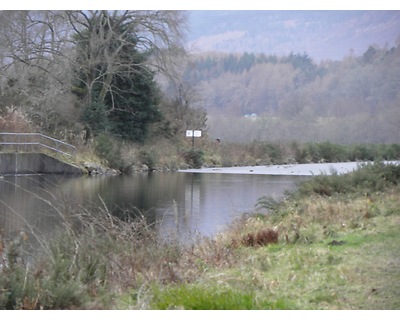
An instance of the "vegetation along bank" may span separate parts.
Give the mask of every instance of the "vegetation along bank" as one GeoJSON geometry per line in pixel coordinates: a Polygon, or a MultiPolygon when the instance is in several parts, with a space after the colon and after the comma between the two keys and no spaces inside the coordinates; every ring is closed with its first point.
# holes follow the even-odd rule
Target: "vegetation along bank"
{"type": "Polygon", "coordinates": [[[317,176],[301,184],[298,189],[281,201],[265,197],[259,199],[254,212],[244,215],[213,239],[199,239],[190,245],[185,246],[158,238],[155,226],[149,226],[143,218],[132,220],[127,212],[125,219],[115,218],[102,208],[92,211],[87,208],[75,209],[74,215],[81,223],[71,222],[68,204],[53,204],[65,215],[64,228],[50,241],[39,239],[40,248],[33,257],[26,254],[30,249],[29,241],[23,238],[1,243],[0,309],[7,309],[378,309],[399,309],[400,284],[399,280],[400,202],[400,167],[376,163],[344,175],[317,176]]]}

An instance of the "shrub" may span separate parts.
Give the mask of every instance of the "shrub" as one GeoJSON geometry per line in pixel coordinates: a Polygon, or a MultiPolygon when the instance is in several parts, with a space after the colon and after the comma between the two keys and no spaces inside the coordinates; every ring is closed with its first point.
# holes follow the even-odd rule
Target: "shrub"
{"type": "Polygon", "coordinates": [[[140,163],[147,165],[150,170],[152,170],[156,167],[158,160],[158,156],[156,151],[152,149],[143,149],[139,151],[138,159],[140,163]]]}
{"type": "Polygon", "coordinates": [[[263,146],[266,153],[269,157],[270,161],[275,164],[277,164],[282,163],[284,156],[284,149],[280,144],[274,143],[268,143],[263,146]]]}
{"type": "Polygon", "coordinates": [[[201,168],[202,164],[203,166],[204,157],[204,153],[202,150],[198,149],[191,149],[183,152],[183,154],[182,154],[185,161],[191,168],[201,168]]]}
{"type": "Polygon", "coordinates": [[[65,242],[68,238],[63,238],[61,242],[58,238],[52,243],[47,258],[38,255],[34,258],[28,258],[26,252],[18,251],[15,262],[8,259],[7,262],[0,271],[0,309],[59,309],[82,308],[89,299],[90,294],[88,283],[83,286],[79,275],[88,267],[74,259],[80,256],[74,249],[74,244],[69,241],[65,242]]]}
{"type": "Polygon", "coordinates": [[[269,211],[270,212],[275,212],[278,210],[282,203],[282,201],[270,196],[263,196],[258,199],[255,206],[257,210],[265,209],[269,211]]]}
{"type": "Polygon", "coordinates": [[[120,145],[115,143],[107,134],[101,132],[95,140],[95,151],[98,156],[106,162],[105,164],[110,167],[116,169],[122,169],[124,165],[123,163],[120,145]]]}
{"type": "Polygon", "coordinates": [[[317,144],[317,146],[319,150],[319,154],[321,158],[320,160],[324,161],[325,162],[336,162],[345,161],[347,157],[345,147],[341,146],[342,145],[335,144],[328,142],[325,142],[317,144]]]}
{"type": "Polygon", "coordinates": [[[400,159],[400,145],[398,144],[391,144],[387,146],[386,145],[385,153],[383,157],[386,160],[400,159]]]}
{"type": "Polygon", "coordinates": [[[307,163],[308,153],[306,148],[302,148],[295,142],[293,142],[291,146],[291,148],[294,154],[294,158],[296,162],[301,164],[306,163],[307,163]]]}

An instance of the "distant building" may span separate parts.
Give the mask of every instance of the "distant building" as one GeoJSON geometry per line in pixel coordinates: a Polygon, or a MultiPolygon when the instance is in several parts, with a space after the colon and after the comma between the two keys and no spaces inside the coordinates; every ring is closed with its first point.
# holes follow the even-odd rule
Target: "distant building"
{"type": "Polygon", "coordinates": [[[257,118],[257,114],[255,113],[251,113],[253,114],[247,114],[244,116],[245,118],[256,119],[257,118]]]}

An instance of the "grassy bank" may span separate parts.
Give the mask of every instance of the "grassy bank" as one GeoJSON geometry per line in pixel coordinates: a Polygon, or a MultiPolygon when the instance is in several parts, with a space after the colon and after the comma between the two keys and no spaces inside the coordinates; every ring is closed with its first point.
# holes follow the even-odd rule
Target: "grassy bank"
{"type": "Polygon", "coordinates": [[[102,134],[94,140],[93,145],[85,145],[78,148],[77,162],[86,161],[96,162],[124,172],[129,172],[140,170],[144,165],[151,170],[171,170],[204,167],[221,167],[263,165],[293,163],[313,163],[334,162],[395,160],[400,159],[400,144],[359,144],[345,145],[328,142],[308,143],[255,141],[247,143],[238,143],[212,140],[206,135],[202,138],[197,139],[193,149],[190,139],[176,139],[172,141],[165,139],[154,139],[143,145],[122,142],[102,134]]]}
{"type": "Polygon", "coordinates": [[[149,226],[144,218],[131,219],[128,211],[122,219],[113,217],[106,209],[72,209],[66,203],[56,208],[65,218],[64,228],[52,242],[41,241],[40,249],[33,259],[23,253],[29,249],[28,241],[2,242],[2,263],[0,278],[0,309],[243,309],[400,309],[399,295],[400,291],[400,252],[398,246],[400,242],[400,166],[368,165],[349,175],[320,176],[302,184],[297,191],[279,202],[269,198],[262,198],[257,202],[256,213],[246,214],[214,239],[202,239],[192,245],[184,247],[157,237],[156,226],[149,226]]]}
{"type": "Polygon", "coordinates": [[[399,309],[400,273],[397,267],[400,257],[398,246],[400,239],[399,225],[400,221],[399,167],[367,166],[354,174],[343,176],[319,177],[302,185],[298,191],[283,202],[277,202],[271,199],[260,199],[259,204],[260,213],[238,222],[216,241],[218,248],[226,248],[223,266],[208,262],[205,267],[207,271],[192,284],[170,286],[156,293],[152,306],[156,308],[184,308],[283,309],[399,309]],[[338,184],[346,184],[347,188],[338,188],[338,184]],[[270,215],[261,214],[263,209],[268,211],[270,215]],[[323,190],[332,190],[329,196],[323,190]]]}
{"type": "Polygon", "coordinates": [[[205,166],[238,166],[279,164],[290,163],[317,163],[332,162],[365,161],[396,160],[400,158],[400,145],[396,144],[357,144],[347,145],[328,142],[302,143],[292,142],[282,142],[255,141],[248,143],[235,143],[229,142],[215,143],[203,143],[204,157],[203,161],[205,166]]]}

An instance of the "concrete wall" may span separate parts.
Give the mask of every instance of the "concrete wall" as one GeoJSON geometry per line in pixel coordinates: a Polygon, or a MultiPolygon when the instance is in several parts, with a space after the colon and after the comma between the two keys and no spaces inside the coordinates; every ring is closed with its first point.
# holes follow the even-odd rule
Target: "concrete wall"
{"type": "Polygon", "coordinates": [[[0,175],[9,174],[13,175],[20,174],[81,174],[84,172],[79,167],[63,162],[57,159],[41,153],[0,153],[0,175]]]}

